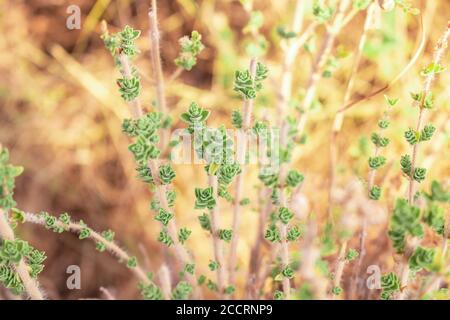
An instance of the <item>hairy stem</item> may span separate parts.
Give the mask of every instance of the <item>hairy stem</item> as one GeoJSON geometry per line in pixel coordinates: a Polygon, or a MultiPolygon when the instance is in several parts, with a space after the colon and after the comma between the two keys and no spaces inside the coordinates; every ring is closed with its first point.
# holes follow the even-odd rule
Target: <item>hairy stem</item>
{"type": "Polygon", "coordinates": [[[165,264],[160,267],[158,274],[158,277],[161,285],[161,289],[166,300],[170,300],[171,298],[172,285],[171,284],[170,271],[168,267],[165,264]]]}
{"type": "MultiPolygon", "coordinates": [[[[176,220],[174,216],[168,223],[167,227],[167,231],[169,235],[172,240],[177,259],[181,262],[182,266],[184,267],[188,264],[192,264],[192,259],[184,245],[179,241],[176,220]]],[[[162,184],[158,176],[159,169],[158,161],[154,159],[150,159],[148,163],[150,168],[153,179],[155,183],[158,194],[158,198],[163,209],[168,212],[171,212],[167,201],[166,194],[167,189],[166,185],[162,184]]],[[[190,272],[185,272],[185,275],[188,281],[194,289],[197,297],[200,294],[195,276],[189,273],[190,272]]]]}
{"type": "MultiPolygon", "coordinates": [[[[132,257],[128,253],[114,242],[106,240],[103,236],[97,232],[89,228],[90,233],[88,238],[95,242],[98,242],[103,244],[108,252],[122,261],[129,261],[132,257]]],[[[140,266],[138,265],[130,270],[135,274],[135,276],[146,285],[154,284],[148,277],[146,271],[140,266]]],[[[74,222],[70,222],[68,226],[63,223],[59,221],[55,221],[55,226],[64,228],[68,231],[78,234],[86,227],[74,222]]],[[[24,217],[24,222],[32,223],[38,225],[45,226],[45,219],[37,214],[25,212],[24,217]]]]}
{"type": "MultiPolygon", "coordinates": [[[[222,295],[227,283],[228,275],[226,263],[225,263],[223,250],[222,241],[219,237],[220,222],[219,209],[219,204],[216,200],[216,204],[213,209],[210,210],[211,226],[211,231],[213,239],[213,245],[214,255],[216,262],[218,262],[219,266],[217,270],[217,283],[219,290],[219,294],[222,295]]],[[[218,201],[218,185],[217,176],[213,175],[209,175],[208,178],[209,186],[213,188],[213,194],[218,201]]],[[[235,233],[231,236],[234,237],[235,233]]]]}
{"type": "MultiPolygon", "coordinates": [[[[422,130],[425,115],[424,112],[424,105],[425,99],[431,91],[432,84],[435,79],[435,75],[432,71],[425,79],[424,85],[423,87],[421,100],[419,104],[419,113],[416,127],[417,133],[422,130]]],[[[416,166],[417,158],[419,147],[419,143],[415,143],[412,148],[411,169],[409,179],[408,196],[409,204],[414,205],[415,181],[413,176],[416,166]]],[[[433,54],[433,65],[439,65],[441,60],[448,45],[448,39],[450,36],[450,23],[449,23],[444,33],[438,41],[433,54]]],[[[402,262],[402,269],[401,284],[403,289],[396,298],[399,300],[404,300],[407,291],[406,289],[408,285],[410,270],[408,262],[408,257],[402,262]]],[[[419,243],[413,248],[412,252],[414,252],[415,248],[419,243]]]]}
{"type": "MultiPolygon", "coordinates": [[[[252,112],[254,103],[254,99],[244,99],[243,108],[243,124],[240,132],[243,138],[241,143],[238,146],[237,155],[242,157],[241,162],[241,172],[236,179],[235,196],[233,206],[232,235],[233,234],[230,247],[229,264],[229,274],[230,278],[229,281],[231,285],[236,281],[236,271],[235,271],[237,259],[237,251],[239,239],[239,231],[241,211],[241,207],[240,203],[243,197],[244,185],[247,144],[247,139],[251,124],[252,112]]],[[[256,73],[257,58],[251,59],[249,69],[252,77],[254,80],[256,73]]]]}
{"type": "Polygon", "coordinates": [[[333,287],[340,287],[343,273],[345,265],[346,265],[346,259],[345,259],[348,241],[346,239],[341,245],[336,265],[335,269],[335,273],[333,281],[333,287]]]}
{"type": "Polygon", "coordinates": [[[162,68],[160,53],[160,33],[158,28],[157,13],[157,5],[156,0],[152,0],[152,7],[149,13],[149,22],[150,24],[149,35],[151,50],[151,59],[152,67],[155,79],[155,86],[157,101],[157,106],[162,114],[166,114],[167,110],[166,106],[165,89],[164,78],[162,68]]]}
{"type": "MultiPolygon", "coordinates": [[[[169,221],[167,230],[170,237],[172,238],[177,258],[183,264],[183,268],[187,264],[191,264],[192,260],[188,253],[186,249],[181,243],[178,238],[175,216],[169,221]]],[[[158,161],[154,159],[149,159],[148,164],[151,170],[152,177],[155,182],[159,198],[162,208],[168,212],[171,211],[168,205],[166,197],[166,186],[162,184],[159,179],[158,174],[159,170],[158,161]]],[[[121,62],[123,69],[125,77],[131,77],[131,69],[130,64],[128,59],[125,55],[121,55],[121,62]]],[[[198,288],[196,280],[194,276],[187,272],[185,274],[188,281],[194,288],[198,288]]],[[[133,112],[133,108],[134,104],[130,103],[131,110],[134,117],[138,114],[143,114],[142,110],[136,113],[133,112]]],[[[199,293],[198,289],[195,289],[195,294],[197,297],[199,293]]]]}

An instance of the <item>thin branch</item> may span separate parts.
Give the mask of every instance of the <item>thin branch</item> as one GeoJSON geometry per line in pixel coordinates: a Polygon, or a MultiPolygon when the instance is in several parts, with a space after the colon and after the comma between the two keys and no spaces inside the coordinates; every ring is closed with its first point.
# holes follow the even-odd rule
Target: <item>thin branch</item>
{"type": "MultiPolygon", "coordinates": [[[[418,106],[419,108],[419,113],[416,128],[416,132],[421,132],[425,116],[424,111],[425,110],[424,105],[426,97],[430,94],[432,84],[435,79],[435,72],[430,72],[425,79],[421,99],[418,106]]],[[[408,200],[410,205],[414,205],[415,184],[414,175],[419,147],[419,143],[415,143],[412,147],[411,168],[409,177],[408,200]]],[[[444,33],[438,41],[434,51],[432,64],[439,65],[442,58],[448,45],[448,39],[450,36],[450,23],[449,23],[444,33]]],[[[402,265],[401,285],[403,289],[396,298],[399,300],[403,300],[406,296],[409,279],[410,271],[408,260],[408,255],[402,265]]],[[[415,250],[415,249],[420,243],[420,241],[413,241],[413,247],[411,251],[411,255],[415,250]]]]}
{"type": "Polygon", "coordinates": [[[172,284],[171,285],[170,271],[167,265],[163,264],[160,268],[158,274],[159,279],[161,286],[162,291],[166,300],[170,300],[171,298],[172,284]]]}
{"type": "MultiPolygon", "coordinates": [[[[21,280],[24,286],[26,292],[32,300],[44,300],[44,294],[40,291],[38,283],[30,276],[29,272],[29,268],[25,262],[23,257],[16,266],[15,264],[15,269],[21,280]]],[[[11,241],[15,241],[15,236],[13,231],[7,220],[6,213],[0,208],[0,238],[11,241]]]]}
{"type": "MultiPolygon", "coordinates": [[[[213,239],[213,245],[214,255],[216,262],[218,262],[219,266],[217,270],[217,283],[219,290],[221,296],[225,288],[228,277],[227,266],[224,259],[222,241],[219,237],[220,220],[219,211],[219,202],[216,200],[216,204],[213,209],[210,210],[211,226],[211,231],[213,239]]],[[[217,200],[218,198],[218,185],[217,176],[213,175],[209,175],[208,178],[209,186],[213,188],[213,193],[217,200]]],[[[233,237],[235,236],[233,233],[233,237]]]]}
{"type": "Polygon", "coordinates": [[[343,273],[347,260],[345,259],[346,257],[346,252],[347,248],[348,240],[344,240],[344,241],[341,246],[336,265],[335,269],[335,273],[333,281],[333,287],[340,287],[343,273]]]}
{"type": "Polygon", "coordinates": [[[149,35],[151,50],[151,59],[152,67],[155,79],[155,86],[157,101],[157,106],[162,114],[166,114],[167,110],[166,106],[165,87],[163,74],[160,53],[160,33],[158,28],[157,13],[157,5],[156,0],[152,0],[152,7],[148,14],[150,26],[149,31],[149,35]]]}
{"type": "MultiPolygon", "coordinates": [[[[230,275],[229,283],[234,284],[236,277],[236,272],[235,272],[237,256],[237,251],[239,239],[239,231],[241,212],[241,205],[240,203],[243,197],[244,188],[245,170],[247,146],[247,135],[251,126],[251,122],[254,99],[244,99],[243,106],[243,124],[240,133],[243,137],[242,142],[238,146],[237,155],[242,157],[241,173],[237,177],[235,191],[235,196],[233,206],[232,234],[232,238],[230,247],[229,264],[229,277],[230,275]]],[[[252,79],[254,79],[256,75],[257,58],[251,59],[249,68],[252,79]]]]}
{"type": "MultiPolygon", "coordinates": [[[[123,249],[115,243],[111,241],[106,240],[102,235],[95,231],[89,228],[90,232],[88,238],[97,243],[97,242],[101,243],[105,246],[106,250],[116,257],[121,261],[129,261],[132,257],[123,249]]],[[[60,221],[55,221],[55,226],[63,228],[68,231],[78,234],[84,229],[87,227],[79,224],[80,223],[71,222],[67,225],[60,221]]],[[[150,285],[154,284],[148,277],[146,271],[142,269],[141,265],[136,265],[136,267],[129,269],[134,273],[136,277],[146,285],[150,285]]],[[[45,226],[45,219],[42,217],[36,214],[28,212],[24,212],[24,222],[32,223],[38,225],[45,226]]]]}
{"type": "MultiPolygon", "coordinates": [[[[184,268],[188,264],[192,264],[192,259],[184,245],[180,241],[178,237],[178,231],[175,218],[174,216],[168,223],[167,227],[167,231],[172,240],[176,255],[177,259],[181,262],[184,268]]],[[[158,174],[159,170],[158,161],[155,159],[150,159],[148,162],[151,172],[153,180],[155,183],[158,194],[158,198],[163,209],[168,212],[171,212],[167,201],[166,194],[167,189],[166,185],[162,184],[159,178],[158,174]]],[[[197,281],[194,275],[190,274],[189,272],[185,272],[185,275],[188,281],[194,289],[194,292],[197,297],[199,297],[200,293],[198,289],[197,281]]]]}

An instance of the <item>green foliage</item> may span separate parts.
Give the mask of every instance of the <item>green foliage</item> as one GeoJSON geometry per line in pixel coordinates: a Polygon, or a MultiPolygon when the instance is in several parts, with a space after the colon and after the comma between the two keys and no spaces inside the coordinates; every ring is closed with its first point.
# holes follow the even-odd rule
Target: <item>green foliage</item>
{"type": "Polygon", "coordinates": [[[224,290],[224,293],[228,295],[230,295],[234,293],[235,291],[235,287],[232,285],[227,286],[224,290]]]}
{"type": "Polygon", "coordinates": [[[426,67],[421,71],[421,75],[427,77],[425,76],[434,75],[441,73],[446,70],[446,68],[441,66],[438,62],[438,64],[434,63],[432,63],[426,67]]]}
{"type": "Polygon", "coordinates": [[[433,93],[431,92],[429,92],[425,98],[423,102],[423,108],[428,109],[432,109],[434,105],[433,93]]]}
{"type": "Polygon", "coordinates": [[[333,14],[333,8],[327,6],[323,3],[324,2],[319,0],[315,0],[313,6],[313,14],[318,21],[322,23],[326,22],[330,19],[333,14]]]}
{"type": "Polygon", "coordinates": [[[288,224],[289,222],[293,217],[294,216],[292,212],[286,207],[280,207],[278,211],[278,216],[280,220],[283,224],[288,224]]]}
{"type": "Polygon", "coordinates": [[[355,259],[359,256],[359,252],[354,249],[350,249],[347,253],[345,259],[349,262],[353,261],[355,259]]]}
{"type": "Polygon", "coordinates": [[[192,232],[192,231],[186,228],[182,228],[179,230],[178,237],[179,240],[183,245],[185,241],[187,241],[192,232]]]}
{"type": "Polygon", "coordinates": [[[287,240],[291,241],[295,241],[301,236],[301,232],[299,227],[298,226],[294,226],[290,228],[287,234],[287,240]]]}
{"type": "Polygon", "coordinates": [[[217,270],[220,266],[218,262],[216,261],[212,261],[212,259],[208,265],[209,269],[212,271],[213,271],[217,270]]]}
{"type": "Polygon", "coordinates": [[[159,177],[161,181],[161,183],[166,185],[171,183],[173,179],[174,179],[176,175],[175,172],[170,164],[164,164],[159,167],[159,177]]]}
{"type": "Polygon", "coordinates": [[[422,237],[424,232],[421,224],[420,223],[420,209],[414,206],[408,204],[408,202],[404,199],[397,199],[393,214],[392,213],[390,228],[388,233],[390,237],[393,242],[393,245],[397,252],[399,253],[403,252],[405,245],[405,238],[407,234],[416,237],[422,237]]]}
{"type": "Polygon", "coordinates": [[[18,239],[14,240],[0,240],[0,283],[5,287],[11,290],[13,294],[21,294],[24,290],[24,286],[22,281],[16,271],[16,267],[22,258],[27,265],[31,277],[35,279],[44,268],[43,263],[46,258],[45,253],[35,249],[25,241],[18,239]]]}
{"type": "Polygon", "coordinates": [[[188,299],[190,294],[192,293],[193,289],[190,284],[184,281],[180,281],[173,290],[172,293],[172,299],[177,300],[186,300],[188,299]]]}
{"type": "Polygon", "coordinates": [[[44,227],[57,233],[61,233],[65,231],[65,228],[59,223],[58,222],[57,218],[51,215],[50,215],[46,212],[41,212],[41,216],[44,220],[44,227]]]}
{"type": "Polygon", "coordinates": [[[336,296],[338,296],[342,293],[343,289],[339,286],[335,286],[337,287],[333,287],[332,290],[332,294],[336,296]]]}
{"type": "Polygon", "coordinates": [[[159,208],[158,216],[157,214],[154,219],[160,222],[165,226],[167,226],[169,222],[173,217],[173,214],[169,212],[162,208],[159,208]]]}
{"type": "Polygon", "coordinates": [[[79,239],[84,239],[90,237],[91,233],[91,229],[82,221],[84,220],[81,220],[80,219],[79,224],[81,227],[79,234],[79,239]]]}
{"type": "Polygon", "coordinates": [[[216,206],[216,201],[213,194],[213,189],[212,187],[208,187],[203,189],[201,188],[195,188],[195,195],[196,199],[195,204],[195,209],[203,209],[205,208],[212,209],[216,206]]]}
{"type": "Polygon", "coordinates": [[[393,294],[398,291],[400,290],[400,281],[398,277],[395,273],[391,272],[390,273],[382,276],[381,279],[381,286],[382,290],[381,295],[381,299],[386,300],[387,300],[391,299],[393,294]]]}
{"type": "Polygon", "coordinates": [[[287,186],[294,188],[304,180],[304,176],[296,170],[290,170],[287,175],[286,178],[286,182],[287,186]]]}
{"type": "Polygon", "coordinates": [[[277,35],[284,39],[289,39],[294,38],[298,35],[295,32],[291,31],[287,31],[285,27],[286,26],[278,26],[276,29],[277,35]]]}
{"type": "Polygon", "coordinates": [[[419,142],[420,140],[420,133],[411,128],[409,128],[406,132],[405,130],[404,136],[407,142],[411,145],[413,145],[419,142]]]}
{"type": "Polygon", "coordinates": [[[385,147],[389,144],[390,140],[388,138],[380,136],[380,135],[376,133],[372,133],[371,138],[372,143],[376,146],[379,147],[385,147]]]}
{"type": "Polygon", "coordinates": [[[433,262],[436,253],[434,249],[430,248],[425,248],[418,246],[415,251],[411,256],[409,259],[408,264],[409,262],[410,269],[417,272],[423,269],[431,270],[430,269],[430,267],[433,262]]]}
{"type": "Polygon", "coordinates": [[[432,137],[436,129],[432,124],[428,124],[430,125],[426,125],[422,130],[420,136],[420,141],[427,141],[431,140],[432,137]]]}
{"type": "Polygon", "coordinates": [[[204,45],[202,44],[201,39],[202,38],[201,34],[194,30],[191,33],[191,37],[185,36],[179,39],[180,48],[180,52],[178,56],[175,60],[175,64],[180,67],[188,71],[192,69],[196,65],[197,61],[197,55],[204,49],[204,45]]]}
{"type": "Polygon", "coordinates": [[[376,156],[372,157],[369,157],[368,163],[370,168],[375,170],[378,169],[383,166],[386,162],[386,158],[382,156],[376,156]]]}
{"type": "Polygon", "coordinates": [[[167,231],[163,230],[162,232],[161,230],[158,239],[158,241],[168,246],[170,246],[174,243],[173,242],[172,238],[168,235],[167,231]]]}
{"type": "Polygon", "coordinates": [[[198,285],[200,285],[204,284],[206,280],[206,276],[202,275],[200,275],[197,280],[198,285]]]}
{"type": "Polygon", "coordinates": [[[217,284],[210,279],[209,278],[206,285],[209,290],[216,292],[218,291],[218,287],[217,284]]]}
{"type": "Polygon", "coordinates": [[[444,189],[444,188],[438,181],[434,180],[431,185],[430,193],[425,193],[425,197],[430,201],[432,201],[445,202],[450,203],[450,190],[448,189],[444,189]]]}
{"type": "Polygon", "coordinates": [[[416,167],[414,170],[414,172],[413,179],[420,183],[421,182],[425,179],[427,170],[424,168],[420,167],[416,167]]]}
{"type": "Polygon", "coordinates": [[[369,198],[373,200],[379,200],[379,199],[381,195],[381,189],[380,187],[375,185],[375,186],[372,187],[370,191],[369,189],[369,198]]]}
{"type": "Polygon", "coordinates": [[[192,102],[189,107],[187,112],[181,114],[181,120],[189,125],[188,129],[190,133],[193,133],[195,128],[203,128],[205,124],[205,122],[208,118],[211,112],[207,110],[200,107],[197,103],[193,102],[192,102]]]}
{"type": "Polygon", "coordinates": [[[219,187],[226,187],[230,185],[234,177],[241,173],[241,168],[239,164],[223,164],[225,165],[221,165],[219,169],[217,174],[218,178],[219,187]]]}
{"type": "Polygon", "coordinates": [[[378,121],[378,127],[381,129],[385,129],[389,127],[390,123],[389,121],[385,119],[382,119],[378,121]]]}
{"type": "Polygon", "coordinates": [[[119,31],[120,46],[121,50],[128,56],[132,57],[136,55],[139,51],[136,47],[134,43],[137,38],[139,37],[141,32],[138,30],[136,30],[131,27],[127,25],[120,33],[119,31]]]}
{"type": "Polygon", "coordinates": [[[110,52],[114,56],[117,54],[122,52],[126,55],[130,57],[134,57],[139,51],[135,44],[136,39],[139,37],[141,32],[127,25],[123,30],[115,34],[110,35],[106,33],[101,36],[105,46],[110,52]]]}
{"type": "Polygon", "coordinates": [[[243,30],[244,33],[256,33],[262,26],[264,21],[264,17],[262,12],[260,11],[252,10],[250,13],[250,18],[247,24],[243,30]]]}
{"type": "Polygon", "coordinates": [[[186,272],[192,275],[194,275],[195,269],[195,264],[191,263],[193,264],[189,264],[189,263],[185,265],[184,272],[186,272]]]}
{"type": "Polygon", "coordinates": [[[125,78],[120,78],[116,81],[119,87],[119,91],[120,93],[122,98],[127,102],[133,101],[135,99],[139,96],[141,88],[141,85],[139,77],[135,76],[134,76],[130,78],[123,77],[125,78]]]}
{"type": "Polygon", "coordinates": [[[276,225],[273,224],[269,226],[265,233],[265,239],[273,243],[278,242],[281,240],[281,235],[276,225]]]}
{"type": "Polygon", "coordinates": [[[15,185],[15,178],[23,172],[23,168],[18,166],[14,166],[9,163],[9,153],[7,149],[0,147],[0,207],[6,211],[16,206],[16,203],[13,198],[14,191],[15,185]]]}
{"type": "Polygon", "coordinates": [[[407,154],[402,156],[401,157],[400,163],[402,172],[408,177],[412,176],[411,175],[412,167],[411,157],[407,154]]]}
{"type": "Polygon", "coordinates": [[[231,115],[232,123],[233,126],[237,129],[241,129],[243,124],[243,120],[241,112],[238,110],[234,110],[231,115]]]}
{"type": "Polygon", "coordinates": [[[273,300],[284,300],[285,297],[283,292],[279,290],[275,290],[273,298],[275,299],[273,300]]]}
{"type": "Polygon", "coordinates": [[[282,271],[282,275],[286,278],[291,279],[294,277],[294,271],[291,266],[286,266],[282,271]]]}
{"type": "Polygon", "coordinates": [[[391,98],[386,95],[384,95],[385,101],[387,102],[388,106],[392,107],[396,105],[398,103],[399,99],[397,98],[391,98]]]}
{"type": "Polygon", "coordinates": [[[263,167],[260,171],[258,178],[262,181],[265,186],[270,187],[274,187],[278,182],[278,174],[273,168],[269,167],[263,167]]]}
{"type": "Polygon", "coordinates": [[[142,165],[143,164],[150,159],[155,159],[159,156],[160,152],[156,146],[142,136],[139,136],[134,144],[131,144],[129,147],[130,152],[132,152],[136,161],[137,162],[142,165]]]}
{"type": "Polygon", "coordinates": [[[219,238],[224,241],[226,242],[230,242],[232,237],[232,230],[230,229],[222,229],[220,230],[219,231],[219,238]]]}
{"type": "Polygon", "coordinates": [[[424,217],[424,221],[434,230],[440,235],[444,235],[445,225],[445,216],[444,209],[433,202],[431,202],[428,206],[425,211],[424,217]]]}
{"type": "Polygon", "coordinates": [[[140,291],[145,300],[163,300],[163,295],[161,290],[155,284],[145,285],[144,283],[140,283],[139,286],[140,291]]]}
{"type": "Polygon", "coordinates": [[[235,73],[235,77],[234,90],[239,93],[247,100],[253,99],[256,97],[256,93],[262,88],[262,81],[267,78],[268,69],[262,63],[258,62],[256,67],[256,71],[255,78],[253,79],[249,70],[239,71],[238,69],[235,73]]]}
{"type": "Polygon", "coordinates": [[[394,0],[395,4],[403,10],[404,12],[405,13],[413,15],[418,15],[420,14],[420,10],[417,8],[413,7],[413,6],[410,0],[394,0]]]}
{"type": "Polygon", "coordinates": [[[240,202],[239,204],[242,206],[245,206],[250,204],[250,199],[248,198],[243,198],[240,202]]]}
{"type": "Polygon", "coordinates": [[[133,256],[134,257],[130,257],[127,262],[127,267],[130,268],[135,268],[137,265],[137,258],[133,256]]]}
{"type": "Polygon", "coordinates": [[[198,219],[200,224],[202,228],[203,229],[207,231],[211,232],[211,224],[209,216],[205,213],[204,213],[200,216],[198,216],[198,219]]]}

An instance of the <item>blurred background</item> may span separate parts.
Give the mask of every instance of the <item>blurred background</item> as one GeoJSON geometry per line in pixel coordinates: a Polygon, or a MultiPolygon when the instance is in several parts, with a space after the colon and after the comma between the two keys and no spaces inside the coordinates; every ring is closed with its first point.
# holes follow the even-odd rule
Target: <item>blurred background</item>
{"type": "MultiPolygon", "coordinates": [[[[142,95],[145,108],[150,109],[154,93],[151,82],[152,75],[147,34],[150,0],[0,0],[0,142],[10,149],[12,163],[26,167],[24,174],[17,179],[16,198],[19,208],[33,212],[44,210],[54,214],[67,211],[75,218],[84,220],[95,230],[113,229],[120,244],[137,256],[148,269],[156,271],[163,261],[171,262],[174,258],[156,241],[160,224],[153,220],[149,207],[152,193],[135,178],[134,163],[127,149],[129,141],[121,132],[121,120],[128,115],[128,108],[119,95],[115,81],[118,75],[111,58],[100,38],[100,20],[106,20],[112,33],[128,24],[143,31],[138,43],[141,53],[135,63],[144,75],[142,95]],[[66,29],[67,8],[70,4],[81,7],[81,30],[66,29]]],[[[202,34],[205,47],[192,71],[183,73],[178,79],[167,84],[168,103],[175,127],[182,127],[179,117],[192,100],[211,110],[210,124],[231,126],[230,113],[242,105],[233,90],[234,70],[248,67],[251,38],[245,28],[250,17],[239,1],[159,0],[158,4],[161,35],[161,53],[166,79],[177,69],[174,62],[179,50],[178,39],[196,29],[202,34]]],[[[17,231],[37,248],[47,252],[46,267],[39,279],[51,299],[99,298],[99,287],[106,287],[119,298],[139,298],[135,280],[129,271],[108,254],[96,252],[92,242],[79,240],[72,234],[58,235],[36,226],[25,225],[17,231]],[[66,267],[73,264],[80,265],[82,274],[82,290],[68,290],[66,286],[66,267]]],[[[302,203],[322,219],[326,216],[327,196],[329,137],[334,115],[342,103],[345,86],[364,21],[364,13],[360,11],[339,36],[333,51],[336,59],[331,78],[322,78],[318,88],[318,97],[306,130],[306,143],[301,146],[301,157],[294,155],[295,165],[307,178],[302,193],[302,203]]],[[[398,163],[400,156],[408,150],[402,132],[415,123],[417,110],[411,107],[409,92],[418,91],[423,80],[419,73],[430,62],[433,47],[449,20],[450,2],[446,0],[416,0],[412,3],[423,12],[427,40],[425,50],[414,67],[386,93],[401,100],[391,114],[392,124],[389,134],[392,144],[385,153],[389,165],[380,172],[386,188],[379,215],[375,217],[377,227],[372,228],[369,245],[385,251],[369,250],[368,259],[380,259],[391,254],[387,240],[376,236],[385,230],[387,213],[395,198],[405,194],[406,180],[401,177],[398,163]]],[[[402,70],[412,56],[420,38],[418,19],[396,10],[379,16],[378,28],[370,31],[356,83],[354,97],[361,96],[385,84],[402,70]]],[[[354,183],[367,176],[367,158],[372,151],[370,136],[384,110],[384,98],[380,95],[349,110],[338,142],[339,158],[337,185],[347,199],[365,195],[354,183]]],[[[290,25],[295,1],[255,0],[253,8],[262,12],[265,19],[259,33],[266,39],[261,59],[269,68],[269,77],[256,103],[255,118],[271,120],[275,114],[276,89],[279,85],[282,55],[277,27],[290,25]]],[[[449,137],[450,129],[450,72],[443,72],[434,89],[437,107],[429,117],[440,132],[421,151],[419,159],[430,168],[429,179],[420,186],[425,189],[433,178],[441,180],[449,179],[450,165],[449,137]]],[[[178,165],[175,183],[178,193],[176,208],[178,223],[193,229],[193,235],[187,243],[198,259],[197,266],[207,274],[212,252],[206,234],[198,225],[192,188],[206,185],[203,170],[196,166],[178,165]]],[[[249,169],[246,181],[246,195],[253,201],[243,214],[241,242],[239,246],[240,282],[242,287],[250,250],[255,237],[258,205],[256,196],[257,170],[256,166],[249,169]]],[[[324,27],[319,27],[318,32],[299,53],[294,65],[293,99],[301,99],[312,61],[323,38],[324,27]]],[[[223,226],[230,226],[231,209],[223,204],[223,226]]],[[[308,12],[304,25],[312,21],[312,14],[308,12]]],[[[448,52],[442,62],[448,66],[448,52]]]]}

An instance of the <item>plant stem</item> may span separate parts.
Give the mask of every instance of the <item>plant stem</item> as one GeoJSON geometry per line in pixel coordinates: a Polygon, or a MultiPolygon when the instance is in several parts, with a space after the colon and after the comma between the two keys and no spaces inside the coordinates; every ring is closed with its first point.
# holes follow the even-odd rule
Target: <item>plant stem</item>
{"type": "MultiPolygon", "coordinates": [[[[191,264],[192,260],[184,246],[179,242],[178,236],[175,216],[169,222],[167,228],[168,233],[172,240],[174,244],[176,255],[179,260],[183,265],[183,268],[187,264],[191,264]]],[[[152,177],[155,182],[159,198],[162,208],[168,212],[171,211],[168,205],[166,197],[166,186],[162,184],[159,179],[158,174],[159,170],[158,161],[154,159],[149,159],[148,164],[151,170],[152,177]]],[[[127,56],[123,55],[121,57],[121,62],[123,69],[125,77],[131,77],[131,68],[127,56]]],[[[188,281],[194,289],[195,296],[199,296],[200,293],[198,289],[196,278],[192,275],[186,271],[185,275],[188,281]]],[[[138,114],[143,114],[142,110],[139,112],[133,113],[133,117],[138,114]]],[[[133,107],[133,104],[130,104],[130,107],[133,107]]]]}
{"type": "Polygon", "coordinates": [[[253,294],[252,290],[258,287],[258,272],[260,268],[262,258],[261,253],[261,248],[264,243],[264,230],[266,223],[267,218],[272,207],[272,204],[270,200],[270,188],[264,186],[261,191],[260,202],[261,204],[263,200],[267,201],[263,207],[258,210],[259,214],[257,234],[255,243],[251,251],[250,261],[249,266],[249,274],[247,280],[247,292],[253,294]]]}
{"type": "MultiPolygon", "coordinates": [[[[419,104],[419,112],[416,131],[421,132],[425,116],[424,111],[424,103],[426,98],[431,92],[431,86],[435,78],[435,72],[430,72],[425,79],[421,100],[419,104]]],[[[415,185],[414,174],[415,168],[416,166],[419,143],[417,143],[412,146],[411,171],[409,177],[408,200],[410,205],[414,204],[415,185]]],[[[433,65],[439,65],[443,55],[448,45],[448,39],[450,36],[450,21],[446,30],[439,40],[435,48],[433,56],[433,65]]],[[[408,260],[410,257],[406,256],[402,264],[401,286],[405,289],[401,291],[397,297],[398,300],[403,300],[406,295],[410,271],[408,260]]],[[[411,255],[415,250],[415,249],[420,242],[419,241],[412,249],[411,255]]]]}
{"type": "MultiPolygon", "coordinates": [[[[219,237],[220,219],[219,213],[218,190],[218,183],[217,176],[213,175],[208,175],[209,186],[213,188],[213,193],[216,199],[217,199],[216,204],[213,209],[210,210],[211,227],[211,231],[213,239],[213,245],[214,255],[216,262],[218,262],[219,266],[217,270],[217,283],[219,290],[219,294],[221,297],[225,288],[228,277],[226,263],[225,263],[223,250],[222,241],[219,237]]],[[[235,233],[231,236],[234,237],[235,233]]]]}
{"type": "Polygon", "coordinates": [[[152,67],[155,79],[155,86],[157,101],[157,106],[160,112],[164,114],[167,112],[166,108],[165,87],[163,74],[160,53],[160,33],[158,28],[157,13],[157,5],[156,0],[152,0],[152,7],[149,13],[149,23],[150,21],[149,35],[151,50],[151,59],[152,67]]]}
{"type": "MultiPolygon", "coordinates": [[[[30,276],[29,272],[29,268],[25,262],[23,257],[16,266],[15,264],[15,269],[23,284],[26,292],[32,300],[44,300],[44,294],[40,291],[38,283],[30,276]]],[[[7,220],[6,213],[0,208],[0,238],[5,240],[14,241],[15,239],[14,233],[12,229],[7,220]]]]}
{"type": "MultiPolygon", "coordinates": [[[[164,115],[167,115],[167,109],[165,91],[165,85],[160,53],[160,33],[158,28],[157,11],[157,5],[156,0],[152,0],[152,5],[151,9],[148,14],[149,18],[149,33],[151,62],[155,80],[154,84],[156,93],[156,101],[158,110],[164,115]]],[[[169,138],[169,131],[166,129],[162,129],[161,134],[160,145],[164,151],[167,142],[169,138]]]]}
{"type": "MultiPolygon", "coordinates": [[[[90,234],[88,238],[95,242],[101,243],[105,246],[107,251],[120,260],[127,261],[132,258],[128,253],[115,243],[107,240],[97,232],[89,228],[90,234]]],[[[138,265],[135,267],[129,269],[134,273],[136,277],[146,285],[154,284],[148,277],[146,272],[138,265]]],[[[57,227],[61,227],[71,232],[78,234],[86,227],[74,222],[70,222],[68,226],[61,222],[56,220],[55,224],[57,227]]],[[[25,212],[24,217],[24,222],[32,223],[38,225],[45,226],[45,219],[36,214],[28,212],[25,212]]]]}
{"type": "Polygon", "coordinates": [[[171,293],[172,289],[170,274],[169,268],[165,264],[160,267],[158,275],[160,282],[162,291],[166,300],[170,300],[171,298],[171,293]]]}
{"type": "MultiPolygon", "coordinates": [[[[244,187],[245,170],[247,147],[247,139],[251,124],[252,112],[254,103],[254,99],[244,99],[243,106],[243,120],[242,129],[239,130],[242,137],[243,137],[242,141],[238,146],[237,155],[241,157],[240,161],[241,165],[241,172],[236,179],[235,196],[233,206],[232,234],[232,238],[230,247],[229,264],[229,274],[230,278],[229,281],[232,285],[236,279],[236,271],[235,271],[237,259],[237,251],[239,239],[239,231],[241,211],[241,205],[240,203],[243,197],[244,187]]],[[[255,79],[256,71],[257,59],[252,57],[249,68],[252,79],[255,79]]]]}
{"type": "Polygon", "coordinates": [[[340,287],[341,282],[344,268],[346,264],[346,259],[345,259],[348,241],[349,240],[343,240],[345,241],[341,244],[340,251],[338,257],[337,263],[335,269],[335,273],[333,281],[333,287],[340,287]]]}
{"type": "MultiPolygon", "coordinates": [[[[179,241],[176,220],[174,216],[168,223],[167,227],[167,231],[169,235],[173,242],[174,247],[177,259],[181,262],[184,268],[187,264],[192,264],[192,259],[188,252],[182,243],[179,241]]],[[[158,198],[163,209],[168,212],[171,212],[167,201],[166,194],[167,189],[166,185],[162,184],[158,176],[159,168],[157,159],[150,159],[148,162],[151,172],[153,180],[155,183],[158,194],[158,198]]],[[[194,275],[190,274],[189,272],[185,272],[185,275],[188,281],[195,290],[195,295],[199,296],[200,293],[198,289],[197,281],[194,275]]]]}
{"type": "MultiPolygon", "coordinates": [[[[132,71],[129,59],[123,52],[119,56],[120,63],[122,67],[123,75],[126,78],[132,78],[132,71]]],[[[143,112],[140,100],[138,98],[134,98],[129,104],[130,104],[130,113],[131,111],[133,117],[138,118],[142,116],[143,112]]]]}

